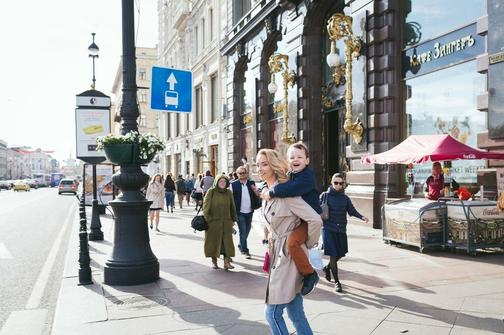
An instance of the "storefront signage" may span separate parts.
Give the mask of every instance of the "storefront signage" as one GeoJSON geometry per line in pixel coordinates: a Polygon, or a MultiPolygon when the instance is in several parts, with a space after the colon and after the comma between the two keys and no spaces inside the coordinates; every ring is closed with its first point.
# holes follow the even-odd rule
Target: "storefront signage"
{"type": "Polygon", "coordinates": [[[504,52],[500,52],[489,56],[489,63],[491,64],[495,64],[504,61],[504,52]]]}
{"type": "Polygon", "coordinates": [[[419,75],[431,72],[441,68],[449,66],[475,58],[479,54],[484,52],[484,39],[476,33],[476,23],[470,25],[409,49],[404,52],[405,56],[405,62],[404,77],[408,78],[419,75]]]}

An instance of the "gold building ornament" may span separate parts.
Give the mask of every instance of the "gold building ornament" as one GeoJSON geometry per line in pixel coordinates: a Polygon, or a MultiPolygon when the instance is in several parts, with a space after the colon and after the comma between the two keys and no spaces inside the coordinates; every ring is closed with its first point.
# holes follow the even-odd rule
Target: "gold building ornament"
{"type": "Polygon", "coordinates": [[[344,67],[345,87],[345,115],[344,130],[353,136],[355,142],[359,145],[362,141],[362,136],[364,129],[362,124],[358,117],[353,123],[352,112],[352,101],[353,97],[352,90],[352,58],[356,59],[360,56],[362,45],[361,39],[353,35],[352,26],[352,17],[339,13],[335,13],[328,21],[327,26],[327,30],[331,43],[331,55],[336,54],[336,41],[344,38],[345,50],[345,63],[341,65],[337,64],[329,64],[333,70],[332,80],[337,84],[341,83],[343,69],[344,67]]]}
{"type": "Polygon", "coordinates": [[[281,73],[283,81],[284,97],[284,103],[277,103],[274,107],[275,112],[282,112],[283,118],[284,119],[283,128],[281,139],[285,144],[292,144],[296,142],[294,134],[290,133],[288,123],[289,119],[288,110],[288,84],[293,88],[297,77],[294,71],[289,71],[288,64],[288,55],[274,53],[276,54],[271,55],[268,62],[269,69],[271,76],[271,82],[268,86],[268,89],[271,94],[275,93],[277,89],[275,82],[275,73],[281,73]]]}

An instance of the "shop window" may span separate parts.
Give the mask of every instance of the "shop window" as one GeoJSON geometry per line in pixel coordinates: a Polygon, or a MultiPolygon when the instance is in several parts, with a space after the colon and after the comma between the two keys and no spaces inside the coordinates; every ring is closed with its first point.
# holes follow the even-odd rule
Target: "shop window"
{"type": "Polygon", "coordinates": [[[405,1],[404,44],[405,47],[414,45],[451,31],[476,21],[476,19],[484,14],[485,1],[465,0],[409,0],[405,1]]]}
{"type": "MultiPolygon", "coordinates": [[[[485,90],[485,76],[476,72],[476,61],[471,61],[462,64],[411,79],[405,81],[407,92],[406,109],[407,135],[449,134],[461,142],[473,147],[477,147],[477,134],[486,131],[486,114],[476,110],[476,97],[485,90]]],[[[462,161],[453,161],[452,166],[452,175],[458,183],[476,183],[477,171],[485,167],[485,161],[479,160],[466,160],[462,161]]],[[[423,183],[431,172],[431,163],[416,165],[414,169],[416,182],[423,183]]]]}

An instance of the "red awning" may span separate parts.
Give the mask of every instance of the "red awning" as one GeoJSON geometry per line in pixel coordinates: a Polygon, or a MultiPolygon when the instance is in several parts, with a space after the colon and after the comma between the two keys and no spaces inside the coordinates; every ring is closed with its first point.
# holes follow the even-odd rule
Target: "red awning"
{"type": "Polygon", "coordinates": [[[373,155],[364,156],[361,161],[366,164],[395,164],[424,163],[430,161],[445,161],[475,159],[487,159],[504,160],[504,153],[500,152],[488,152],[473,148],[458,141],[449,135],[444,134],[442,135],[412,135],[402,142],[393,148],[385,152],[373,155]]]}

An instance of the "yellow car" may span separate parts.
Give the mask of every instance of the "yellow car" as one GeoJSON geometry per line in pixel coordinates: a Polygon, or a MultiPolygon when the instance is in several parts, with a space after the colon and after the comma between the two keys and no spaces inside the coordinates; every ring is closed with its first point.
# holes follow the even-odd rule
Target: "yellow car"
{"type": "Polygon", "coordinates": [[[21,190],[26,192],[30,191],[30,187],[29,184],[24,181],[18,180],[19,181],[15,181],[14,184],[13,190],[16,191],[21,191],[21,190]]]}

